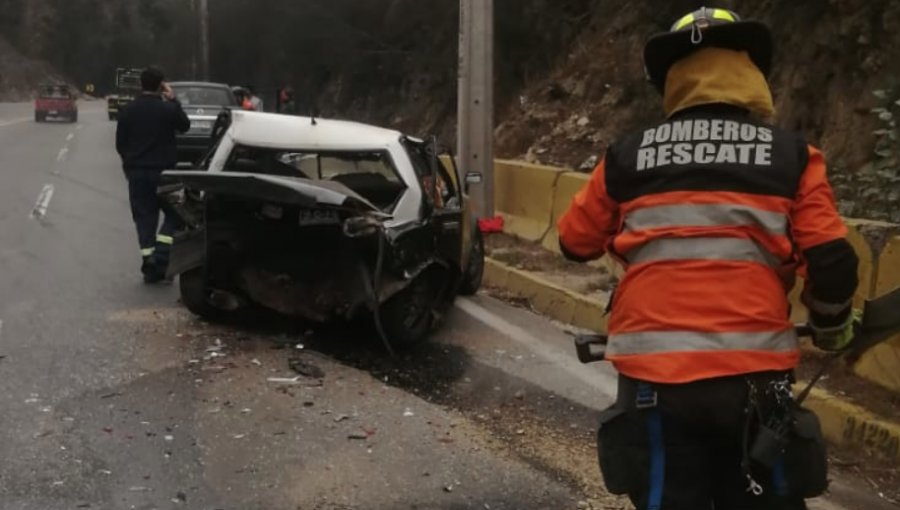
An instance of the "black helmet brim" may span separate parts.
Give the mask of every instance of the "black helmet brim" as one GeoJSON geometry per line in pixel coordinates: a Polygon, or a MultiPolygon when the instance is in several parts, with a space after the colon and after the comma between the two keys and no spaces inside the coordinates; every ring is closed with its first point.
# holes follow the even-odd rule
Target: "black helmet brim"
{"type": "Polygon", "coordinates": [[[667,74],[673,64],[697,50],[706,47],[718,47],[747,52],[751,59],[764,75],[768,76],[771,70],[773,51],[773,40],[770,30],[765,24],[755,21],[740,21],[710,26],[702,28],[702,41],[699,45],[692,42],[692,30],[688,29],[654,35],[647,43],[644,50],[644,60],[649,79],[660,93],[664,92],[667,74]]]}

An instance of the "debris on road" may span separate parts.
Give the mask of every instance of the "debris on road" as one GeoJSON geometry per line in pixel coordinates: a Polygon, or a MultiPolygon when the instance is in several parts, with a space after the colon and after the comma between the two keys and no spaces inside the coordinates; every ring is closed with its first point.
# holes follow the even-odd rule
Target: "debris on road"
{"type": "Polygon", "coordinates": [[[367,440],[369,437],[369,435],[363,432],[353,432],[349,434],[348,434],[347,438],[350,440],[367,440]]]}
{"type": "Polygon", "coordinates": [[[322,381],[305,381],[303,376],[297,376],[295,377],[271,377],[267,378],[267,381],[274,384],[285,385],[300,385],[307,386],[311,387],[322,386],[322,381]]]}
{"type": "Polygon", "coordinates": [[[288,360],[289,368],[296,373],[306,377],[315,378],[319,379],[324,378],[325,374],[323,370],[317,366],[300,358],[292,358],[288,360]]]}

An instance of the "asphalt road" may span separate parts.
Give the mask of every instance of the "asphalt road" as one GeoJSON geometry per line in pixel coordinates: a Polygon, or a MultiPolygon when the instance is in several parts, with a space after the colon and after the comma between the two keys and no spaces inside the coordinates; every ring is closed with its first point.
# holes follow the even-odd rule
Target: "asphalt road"
{"type": "MultiPolygon", "coordinates": [[[[199,322],[178,306],[175,287],[147,287],[140,282],[138,249],[127,203],[124,180],[113,147],[114,124],[106,120],[103,102],[82,103],[80,124],[34,123],[29,104],[0,104],[0,409],[0,510],[133,509],[323,510],[328,509],[629,509],[625,501],[603,493],[593,445],[596,413],[611,402],[616,381],[609,367],[583,367],[576,362],[564,327],[485,296],[460,300],[435,339],[392,360],[366,332],[334,330],[313,332],[289,323],[231,329],[199,322]],[[286,383],[278,378],[293,378],[288,360],[297,359],[314,375],[286,383]]],[[[834,497],[814,503],[817,509],[880,508],[849,484],[837,480],[834,497]]]]}

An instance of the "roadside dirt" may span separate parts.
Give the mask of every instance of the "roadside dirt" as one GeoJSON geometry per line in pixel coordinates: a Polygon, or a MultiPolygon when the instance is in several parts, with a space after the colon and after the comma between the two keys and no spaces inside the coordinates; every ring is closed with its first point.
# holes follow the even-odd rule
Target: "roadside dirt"
{"type": "Polygon", "coordinates": [[[486,254],[496,260],[518,269],[534,273],[562,287],[604,302],[608,299],[610,289],[617,283],[617,279],[604,268],[567,261],[562,257],[537,245],[506,234],[493,234],[486,239],[486,254]]]}
{"type": "MultiPolygon", "coordinates": [[[[158,335],[168,337],[167,344],[181,345],[182,354],[174,369],[200,401],[195,410],[198,436],[206,438],[203,450],[210,470],[208,475],[226,485],[246,475],[267,480],[271,507],[287,508],[286,503],[300,498],[290,491],[302,484],[308,491],[333,486],[333,477],[342,477],[367,467],[355,467],[353,443],[369,449],[367,463],[393,452],[410,453],[394,443],[408,440],[409,430],[388,435],[387,418],[403,412],[403,427],[409,427],[427,408],[409,401],[398,402],[397,390],[449,411],[449,420],[429,416],[420,442],[435,441],[433,455],[458,455],[461,450],[489,451],[493,457],[523,464],[574,490],[581,499],[571,507],[586,510],[628,510],[627,499],[607,494],[598,471],[594,441],[595,411],[473,359],[470,352],[456,345],[428,342],[406,348],[395,358],[386,355],[380,344],[361,328],[347,327],[308,329],[305,325],[275,318],[264,326],[229,327],[205,323],[180,310],[139,310],[117,314],[110,319],[139,329],[151,324],[158,335]],[[286,459],[297,459],[297,443],[320,454],[321,458],[292,463],[289,469],[246,461],[259,456],[250,450],[257,438],[267,443],[261,450],[286,459]],[[298,382],[265,383],[299,375],[289,367],[294,358],[322,373],[298,377],[298,382]],[[346,438],[368,427],[372,430],[356,441],[346,438]],[[372,378],[362,377],[351,369],[358,369],[372,378]],[[312,436],[322,444],[310,446],[312,436]]],[[[421,475],[423,487],[439,491],[434,485],[448,479],[441,466],[433,465],[421,475]]],[[[466,490],[468,480],[452,492],[466,490]]],[[[352,505],[331,508],[368,508],[352,505]]],[[[104,396],[118,398],[118,393],[104,396]]]]}

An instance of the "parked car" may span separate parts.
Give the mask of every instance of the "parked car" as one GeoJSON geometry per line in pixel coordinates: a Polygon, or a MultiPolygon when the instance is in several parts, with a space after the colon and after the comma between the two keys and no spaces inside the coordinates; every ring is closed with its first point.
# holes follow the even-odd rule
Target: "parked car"
{"type": "Polygon", "coordinates": [[[423,340],[458,294],[472,294],[479,289],[484,268],[483,241],[452,155],[439,150],[435,140],[420,140],[392,130],[357,123],[234,110],[222,116],[216,130],[215,147],[202,163],[202,170],[164,172],[173,189],[167,196],[190,227],[175,238],[169,274],[178,274],[182,301],[195,315],[218,320],[258,306],[317,322],[328,322],[372,314],[382,338],[396,345],[423,340]]]}
{"type": "Polygon", "coordinates": [[[74,123],[78,121],[78,109],[75,95],[67,85],[47,85],[40,88],[35,103],[35,122],[44,122],[49,118],[62,118],[74,123]]]}
{"type": "Polygon", "coordinates": [[[191,128],[187,133],[178,135],[176,142],[179,162],[195,163],[210,149],[212,129],[218,115],[224,110],[231,107],[238,107],[230,87],[224,84],[201,82],[172,82],[170,85],[191,121],[191,128]]]}

